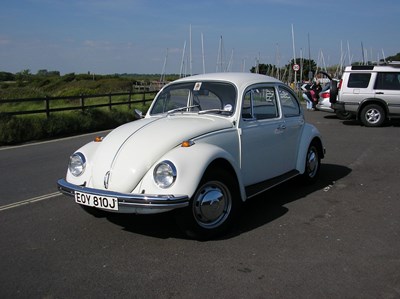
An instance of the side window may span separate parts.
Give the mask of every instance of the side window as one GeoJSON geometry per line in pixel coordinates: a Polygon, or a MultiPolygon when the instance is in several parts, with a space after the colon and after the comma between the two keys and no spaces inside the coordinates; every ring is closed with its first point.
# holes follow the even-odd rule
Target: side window
{"type": "Polygon", "coordinates": [[[281,103],[282,111],[285,117],[289,117],[298,116],[301,114],[301,109],[298,101],[296,97],[288,90],[286,88],[280,87],[279,91],[279,95],[281,103]]]}
{"type": "Polygon", "coordinates": [[[386,72],[384,73],[378,73],[377,76],[377,80],[375,84],[375,89],[394,90],[400,90],[400,83],[399,76],[400,78],[400,73],[392,72],[386,72]]]}
{"type": "Polygon", "coordinates": [[[368,87],[371,76],[371,73],[350,73],[348,82],[347,87],[352,88],[366,88],[368,87]]]}
{"type": "Polygon", "coordinates": [[[257,87],[259,88],[254,88],[246,92],[245,96],[243,100],[242,115],[243,118],[254,118],[258,120],[277,118],[279,116],[276,98],[275,87],[257,87]]]}

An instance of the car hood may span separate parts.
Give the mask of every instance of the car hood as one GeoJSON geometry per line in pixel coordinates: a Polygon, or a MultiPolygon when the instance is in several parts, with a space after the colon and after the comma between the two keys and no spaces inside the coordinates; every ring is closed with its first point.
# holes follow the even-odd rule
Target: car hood
{"type": "Polygon", "coordinates": [[[132,122],[119,127],[106,136],[99,146],[91,162],[92,175],[92,180],[91,184],[93,188],[105,189],[105,176],[109,171],[108,185],[108,189],[119,192],[130,193],[137,185],[145,174],[154,164],[158,160],[166,153],[173,148],[180,145],[183,141],[200,136],[207,133],[232,127],[232,122],[227,119],[213,116],[199,115],[194,116],[184,115],[174,115],[160,118],[147,118],[132,122]]]}

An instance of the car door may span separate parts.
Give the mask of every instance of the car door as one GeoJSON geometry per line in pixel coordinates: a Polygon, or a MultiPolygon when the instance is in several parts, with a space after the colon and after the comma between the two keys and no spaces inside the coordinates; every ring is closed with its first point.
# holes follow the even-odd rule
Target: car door
{"type": "Polygon", "coordinates": [[[283,115],[284,121],[284,134],[282,134],[282,141],[284,145],[282,152],[285,157],[284,166],[285,164],[285,170],[289,171],[295,169],[297,163],[299,148],[300,140],[304,126],[305,122],[303,114],[299,103],[296,97],[291,89],[283,85],[278,87],[278,92],[280,101],[281,109],[283,115]]]}
{"type": "Polygon", "coordinates": [[[375,97],[381,99],[385,101],[389,109],[389,113],[393,115],[395,114],[400,115],[400,72],[378,72],[377,77],[374,88],[375,90],[375,97]]]}
{"type": "Polygon", "coordinates": [[[241,166],[243,175],[243,179],[246,186],[261,182],[285,173],[288,169],[285,154],[286,148],[285,139],[285,122],[280,110],[278,100],[277,89],[272,85],[259,85],[250,87],[245,93],[242,105],[242,115],[240,123],[241,157],[241,166]]]}

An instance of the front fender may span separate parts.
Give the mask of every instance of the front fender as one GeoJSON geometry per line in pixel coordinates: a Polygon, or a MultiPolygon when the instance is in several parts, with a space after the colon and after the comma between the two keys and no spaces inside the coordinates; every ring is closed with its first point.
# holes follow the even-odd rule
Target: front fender
{"type": "Polygon", "coordinates": [[[79,152],[83,154],[85,156],[86,160],[86,165],[85,170],[83,174],[77,177],[73,176],[67,169],[66,179],[68,182],[77,185],[90,185],[91,178],[92,174],[92,161],[95,154],[100,144],[100,142],[96,142],[92,141],[83,146],[74,152],[79,152]]]}
{"type": "Polygon", "coordinates": [[[138,188],[133,191],[136,192],[150,194],[184,194],[192,197],[209,165],[217,159],[225,159],[232,167],[239,184],[242,198],[245,198],[245,193],[240,173],[240,169],[236,161],[237,161],[229,152],[215,145],[204,143],[197,143],[189,147],[177,147],[170,151],[158,160],[149,170],[144,177],[138,188]],[[169,160],[174,164],[177,170],[177,178],[174,184],[169,188],[163,189],[157,186],[153,178],[153,173],[156,166],[164,160],[169,160]]]}
{"type": "Polygon", "coordinates": [[[303,130],[301,139],[299,147],[298,154],[296,169],[302,174],[305,172],[305,168],[307,152],[310,145],[313,141],[315,138],[319,142],[321,146],[321,150],[320,157],[323,158],[324,156],[324,148],[321,135],[317,128],[315,126],[308,124],[306,124],[303,130]]]}

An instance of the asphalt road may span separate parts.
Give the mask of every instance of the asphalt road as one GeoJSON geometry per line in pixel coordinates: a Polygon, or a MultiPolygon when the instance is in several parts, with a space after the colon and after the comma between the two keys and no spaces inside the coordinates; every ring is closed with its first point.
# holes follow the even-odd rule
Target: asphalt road
{"type": "Polygon", "coordinates": [[[87,214],[70,199],[57,193],[56,180],[65,174],[68,157],[74,149],[92,139],[92,135],[18,147],[0,149],[0,298],[253,298],[400,298],[400,135],[398,122],[382,128],[366,128],[353,121],[340,121],[330,114],[322,112],[306,112],[307,120],[316,125],[323,134],[327,153],[322,165],[320,182],[312,186],[302,186],[296,179],[266,192],[248,202],[245,206],[240,221],[230,234],[219,240],[200,242],[187,239],[179,231],[169,214],[146,216],[115,216],[107,218],[96,218],[87,214]]]}

